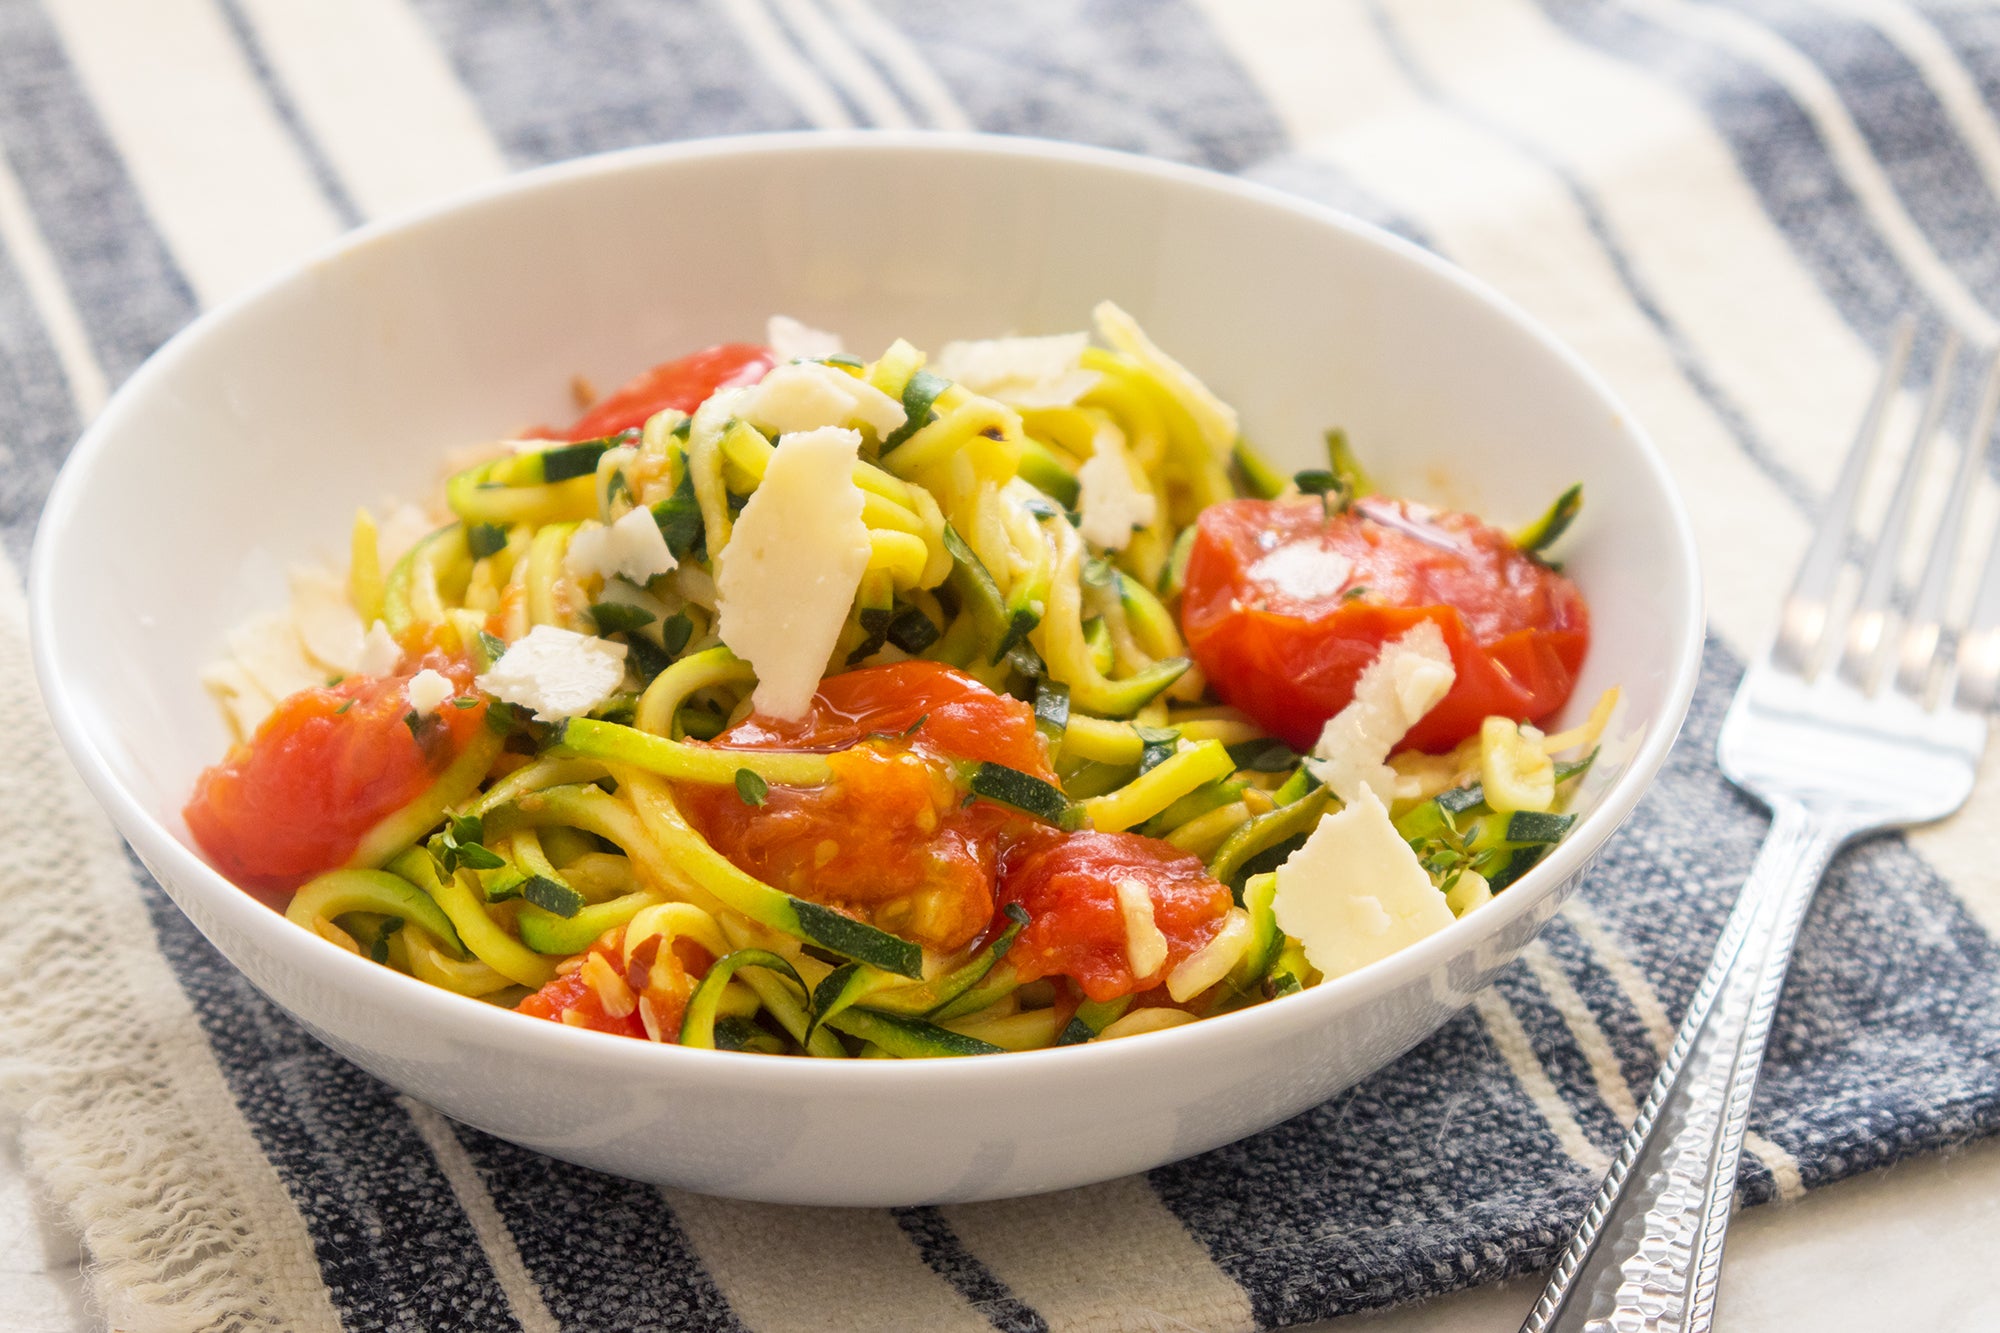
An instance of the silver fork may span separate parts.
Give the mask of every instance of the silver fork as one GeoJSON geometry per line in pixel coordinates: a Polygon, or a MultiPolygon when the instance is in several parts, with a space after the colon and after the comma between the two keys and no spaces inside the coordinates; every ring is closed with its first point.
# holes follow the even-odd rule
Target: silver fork
{"type": "Polygon", "coordinates": [[[1858,501],[1908,356],[1914,327],[1907,319],[1898,327],[1869,408],[1786,602],[1774,643],[1746,672],[1723,724],[1717,754],[1725,776],[1771,809],[1773,822],[1670,1051],[1616,1158],[1522,1333],[1705,1333],[1712,1328],[1723,1248],[1752,1093],[1800,923],[1828,864],[1843,845],[1867,835],[1937,820],[1959,809],[1971,791],[2000,677],[2000,539],[1989,549],[1971,611],[1956,637],[1944,622],[1969,495],[1979,476],[2000,395],[2000,356],[1992,363],[1916,588],[1900,614],[1893,594],[1924,465],[1948,401],[1958,342],[1949,338],[1932,377],[1930,393],[1849,611],[1836,595],[1856,537],[1858,501]]]}

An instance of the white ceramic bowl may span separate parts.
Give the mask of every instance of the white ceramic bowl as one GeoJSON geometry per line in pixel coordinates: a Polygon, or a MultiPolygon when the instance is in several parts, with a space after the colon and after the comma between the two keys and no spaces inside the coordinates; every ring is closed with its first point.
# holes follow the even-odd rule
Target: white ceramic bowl
{"type": "Polygon", "coordinates": [[[1029,141],[919,135],[786,135],[631,151],[535,171],[406,221],[362,230],[259,291],[198,320],[130,379],[77,447],[50,499],[34,551],[31,596],[37,671],[58,731],[88,784],[176,902],[239,969],[319,1037],[376,1075],[467,1123],[558,1157],[632,1177],[751,1199],[874,1206],[1002,1197],[1088,1183],[1202,1152],[1294,1115],[1376,1071],[1446,1020],[1536,935],[1643,792],[1681,725],[1696,674],[1701,622],[1690,531],[1658,457],[1600,380],[1517,311],[1438,259],[1344,216],[1238,181],[1106,152],[1029,141]],[[756,339],[773,311],[844,332],[853,347],[1080,328],[1100,297],[1116,299],[1241,412],[1247,433],[1288,470],[1316,462],[1323,428],[1341,424],[1389,489],[1475,508],[1504,525],[1525,521],[1578,478],[1590,498],[1565,554],[1594,609],[1596,637],[1578,700],[1617,682],[1625,691],[1624,742],[1594,776],[1591,811],[1547,861],[1491,904],[1398,956],[1278,1003],[1148,1036],[1085,1047],[961,1060],[827,1063],[660,1047],[529,1020],[413,981],[316,939],[233,887],[191,850],[178,812],[197,772],[224,752],[226,734],[196,678],[233,623],[280,605],[286,564],[339,551],[355,505],[427,490],[443,448],[565,415],[572,373],[609,385],[657,359],[725,338],[756,339]]]}

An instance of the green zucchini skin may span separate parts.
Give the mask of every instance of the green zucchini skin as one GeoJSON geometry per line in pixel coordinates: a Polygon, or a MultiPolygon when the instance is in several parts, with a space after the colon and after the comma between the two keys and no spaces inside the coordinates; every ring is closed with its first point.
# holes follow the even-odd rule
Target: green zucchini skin
{"type": "Polygon", "coordinates": [[[852,962],[834,970],[814,989],[813,1002],[816,1024],[826,1023],[834,1016],[855,1006],[877,1013],[908,1017],[933,1017],[985,980],[1002,960],[1031,918],[1021,905],[1009,903],[1003,911],[1009,923],[998,936],[963,965],[928,982],[912,986],[900,977],[852,962]]]}
{"type": "Polygon", "coordinates": [[[790,962],[781,956],[764,949],[748,948],[737,950],[716,961],[690,995],[679,1038],[679,1044],[699,1049],[716,1049],[716,1017],[722,991],[737,972],[747,967],[758,967],[772,971],[797,986],[802,994],[809,994],[808,989],[790,962]]]}
{"type": "Polygon", "coordinates": [[[660,894],[644,890],[584,907],[566,917],[532,904],[522,904],[517,920],[521,943],[538,953],[557,956],[567,956],[583,952],[608,930],[625,924],[644,908],[665,901],[660,894]]]}
{"type": "Polygon", "coordinates": [[[351,912],[366,912],[398,917],[430,934],[457,959],[467,955],[457,931],[446,914],[431,897],[402,877],[384,870],[350,868],[324,872],[297,890],[287,907],[286,918],[310,928],[314,918],[332,919],[351,912]]]}
{"type": "Polygon", "coordinates": [[[1002,1053],[1005,1048],[917,1019],[850,1008],[828,1019],[825,1025],[850,1036],[873,1042],[889,1054],[902,1058],[952,1057],[1002,1053]]]}

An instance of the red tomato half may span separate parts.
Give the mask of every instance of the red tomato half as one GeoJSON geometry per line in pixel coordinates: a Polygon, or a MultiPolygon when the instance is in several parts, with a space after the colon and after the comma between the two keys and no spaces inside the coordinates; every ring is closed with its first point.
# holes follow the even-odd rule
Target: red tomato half
{"type": "Polygon", "coordinates": [[[1589,616],[1573,582],[1516,549],[1507,535],[1466,514],[1433,510],[1412,502],[1371,496],[1330,519],[1318,498],[1231,501],[1203,510],[1188,562],[1181,616],[1189,647],[1217,694],[1302,752],[1312,748],[1324,723],[1350,701],[1356,679],[1383,646],[1426,618],[1437,624],[1452,655],[1457,679],[1447,697],[1406,736],[1402,747],[1442,753],[1476,732],[1484,716],[1497,714],[1528,722],[1548,716],[1567,701],[1589,645],[1589,616]]]}
{"type": "Polygon", "coordinates": [[[593,406],[568,429],[564,438],[577,441],[601,438],[629,428],[642,426],[646,420],[667,407],[690,413],[718,389],[757,383],[775,362],[771,352],[761,346],[731,343],[716,345],[651,368],[593,406]]]}
{"type": "Polygon", "coordinates": [[[406,691],[411,676],[427,666],[449,676],[463,697],[475,697],[472,666],[433,651],[411,665],[409,674],[381,677],[352,676],[335,687],[306,689],[283,701],[247,743],[201,775],[183,814],[197,842],[225,875],[245,888],[289,891],[318,873],[344,865],[370,828],[421,794],[484,727],[485,701],[462,709],[448,702],[414,732],[404,719],[411,710],[406,691]]]}
{"type": "Polygon", "coordinates": [[[1002,888],[1002,901],[1022,903],[1032,918],[1006,957],[1024,981],[1059,975],[1072,977],[1091,1000],[1102,1001],[1159,986],[1171,970],[1210,939],[1233,903],[1229,889],[1208,875],[1200,859],[1160,840],[1129,833],[1065,833],[1038,826],[1010,847],[1002,888]],[[1168,943],[1166,963],[1145,977],[1134,976],[1127,958],[1127,930],[1115,887],[1126,879],[1137,879],[1151,896],[1154,922],[1168,943]]]}
{"type": "Polygon", "coordinates": [[[686,784],[676,794],[692,822],[716,848],[746,872],[797,896],[852,912],[873,924],[941,951],[954,950],[979,935],[991,923],[1000,843],[1005,832],[1027,821],[1015,812],[983,801],[966,806],[955,766],[960,761],[993,761],[1054,780],[1030,708],[938,663],[909,661],[850,672],[823,680],[808,716],[794,722],[754,716],[717,738],[716,745],[741,748],[828,751],[834,780],[819,788],[770,787],[762,806],[748,806],[734,788],[686,784]]]}

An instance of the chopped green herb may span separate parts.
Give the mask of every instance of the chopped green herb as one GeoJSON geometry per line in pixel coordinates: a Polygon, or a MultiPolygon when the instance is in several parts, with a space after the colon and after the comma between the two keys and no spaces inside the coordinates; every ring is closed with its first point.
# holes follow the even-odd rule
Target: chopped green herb
{"type": "Polygon", "coordinates": [[[478,705],[479,701],[477,696],[468,695],[455,697],[450,701],[453,707],[460,710],[468,710],[478,705]]]}
{"type": "Polygon", "coordinates": [[[686,559],[703,544],[705,529],[702,513],[694,492],[691,472],[684,468],[680,482],[671,496],[653,505],[651,511],[666,543],[677,559],[686,559]]]}
{"type": "Polygon", "coordinates": [[[735,775],[735,786],[738,794],[744,803],[754,807],[760,807],[765,804],[768,796],[768,785],[765,779],[748,768],[739,768],[735,775]]]}
{"type": "Polygon", "coordinates": [[[356,701],[350,698],[342,703],[339,707],[334,710],[336,715],[345,714],[353,707],[356,701]]]}
{"type": "Polygon", "coordinates": [[[477,636],[477,644],[480,652],[489,668],[505,654],[507,647],[505,641],[482,629],[477,636]]]}
{"type": "Polygon", "coordinates": [[[1301,756],[1282,741],[1268,737],[1260,737],[1228,746],[1228,752],[1237,769],[1266,773],[1287,772],[1300,762],[1301,756]]]}
{"type": "Polygon", "coordinates": [[[1301,494],[1324,496],[1341,491],[1341,480],[1329,469],[1306,469],[1295,473],[1293,480],[1295,485],[1301,494]]]}
{"type": "Polygon", "coordinates": [[[481,559],[489,557],[504,549],[508,541],[507,529],[502,525],[490,523],[473,523],[466,528],[467,544],[474,559],[481,559]]]}
{"type": "Polygon", "coordinates": [[[898,447],[918,431],[937,419],[933,407],[936,400],[950,386],[952,382],[927,370],[920,369],[912,375],[905,386],[901,401],[906,414],[905,423],[883,440],[881,450],[885,454],[898,447]]]}
{"type": "Polygon", "coordinates": [[[656,618],[654,613],[642,607],[622,602],[598,602],[588,607],[588,614],[595,625],[599,635],[630,632],[652,623],[656,618]]]}
{"type": "Polygon", "coordinates": [[[1344,591],[1341,596],[1342,602],[1359,600],[1369,595],[1372,590],[1368,585],[1357,585],[1344,591]]]}
{"type": "Polygon", "coordinates": [[[922,653],[934,644],[941,635],[941,630],[925,613],[913,606],[905,606],[890,620],[887,631],[888,641],[902,651],[915,655],[922,653]]]}
{"type": "Polygon", "coordinates": [[[1176,729],[1139,726],[1135,728],[1143,746],[1138,772],[1142,775],[1174,755],[1181,733],[1176,729]]]}

